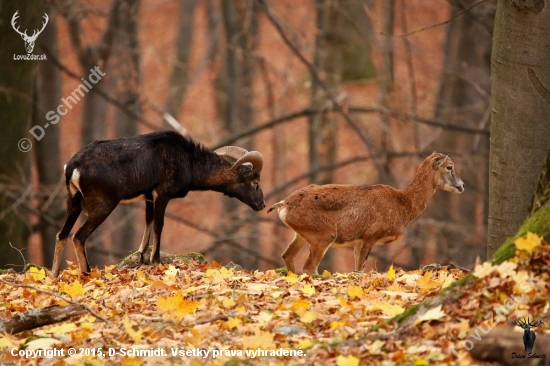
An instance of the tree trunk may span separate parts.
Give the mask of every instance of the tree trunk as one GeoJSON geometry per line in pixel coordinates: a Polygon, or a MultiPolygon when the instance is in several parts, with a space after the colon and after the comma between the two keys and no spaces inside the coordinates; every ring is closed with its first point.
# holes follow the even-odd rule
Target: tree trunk
{"type": "Polygon", "coordinates": [[[182,0],[180,5],[179,24],[177,39],[175,46],[176,50],[176,55],[171,76],[169,80],[169,90],[165,108],[167,113],[179,120],[179,115],[184,99],[186,89],[188,85],[189,65],[193,41],[194,17],[197,0],[182,0]]]}
{"type": "MultiPolygon", "coordinates": [[[[51,217],[57,217],[63,210],[63,199],[65,192],[65,185],[60,154],[60,131],[59,126],[50,122],[51,126],[47,129],[43,138],[35,146],[34,151],[39,185],[42,195],[38,202],[38,209],[51,217]]],[[[35,92],[36,104],[33,108],[33,125],[44,125],[45,115],[50,111],[55,111],[61,100],[61,79],[57,67],[51,62],[38,62],[37,78],[35,85],[35,92]]],[[[42,264],[49,266],[53,261],[56,233],[61,227],[50,223],[42,216],[39,223],[43,257],[42,264]]],[[[48,52],[58,59],[57,31],[57,16],[52,6],[48,8],[49,21],[48,25],[40,36],[38,49],[44,52],[44,47],[48,52]]]]}
{"type": "MultiPolygon", "coordinates": [[[[258,13],[256,1],[251,0],[222,0],[221,5],[223,22],[225,33],[225,57],[220,66],[216,82],[218,91],[217,98],[217,105],[220,117],[223,121],[223,130],[229,135],[236,133],[250,126],[253,119],[253,83],[256,70],[256,61],[253,53],[257,46],[258,20],[258,13]]],[[[223,198],[223,204],[222,213],[220,217],[223,236],[230,237],[236,235],[244,222],[250,228],[246,236],[247,246],[257,251],[260,247],[257,214],[248,208],[243,209],[243,204],[234,199],[223,198]],[[246,210],[245,214],[239,215],[238,211],[246,210]]],[[[246,268],[258,268],[258,259],[251,256],[243,256],[242,250],[232,247],[227,243],[217,253],[224,262],[238,259],[240,265],[246,268]]],[[[248,150],[253,149],[253,141],[249,140],[241,145],[248,150]]]]}
{"type": "MultiPolygon", "coordinates": [[[[115,33],[118,27],[119,15],[119,9],[121,4],[121,0],[113,0],[109,14],[106,28],[101,38],[96,44],[92,44],[85,46],[83,40],[84,34],[81,28],[80,18],[81,14],[71,13],[72,8],[69,7],[66,15],[69,26],[71,43],[76,50],[81,68],[84,76],[87,77],[92,69],[98,66],[107,74],[107,64],[115,37],[115,33]]],[[[81,146],[83,147],[96,140],[105,139],[105,123],[108,103],[92,89],[83,99],[83,110],[81,132],[81,146]]],[[[87,251],[88,259],[92,266],[98,266],[104,263],[104,257],[99,251],[93,250],[95,246],[102,247],[103,227],[98,227],[88,240],[87,251]]],[[[106,89],[107,80],[104,77],[95,84],[95,88],[106,89]]]]}
{"type": "Polygon", "coordinates": [[[487,253],[488,257],[492,256],[501,244],[516,232],[529,213],[530,208],[539,173],[550,148],[550,125],[548,121],[548,108],[550,104],[550,17],[550,9],[540,0],[530,2],[510,1],[499,1],[497,6],[496,25],[494,30],[492,59],[491,132],[489,188],[489,235],[487,253]]]}
{"type": "MultiPolygon", "coordinates": [[[[120,6],[119,21],[120,25],[113,57],[113,72],[117,79],[117,100],[122,103],[136,115],[140,116],[139,95],[140,74],[139,59],[138,22],[139,0],[125,0],[120,6]]],[[[137,247],[134,242],[135,232],[135,219],[136,209],[130,205],[118,205],[110,219],[111,225],[115,226],[119,223],[123,224],[113,231],[111,246],[114,251],[125,253],[135,251],[137,247]]],[[[114,113],[114,120],[116,137],[132,136],[138,134],[137,121],[117,108],[114,113]]]]}
{"type": "MultiPolygon", "coordinates": [[[[32,102],[33,80],[37,62],[47,62],[40,61],[14,60],[14,55],[26,55],[23,39],[12,28],[10,20],[17,10],[19,16],[17,23],[20,29],[40,29],[44,11],[43,2],[32,3],[26,2],[0,1],[0,13],[2,21],[0,25],[0,57],[2,64],[0,71],[0,110],[2,114],[2,123],[0,123],[0,132],[2,139],[0,146],[0,227],[0,268],[5,268],[9,265],[22,265],[24,260],[18,251],[10,247],[10,243],[26,257],[27,240],[30,233],[30,227],[20,206],[26,199],[24,191],[28,194],[30,155],[27,149],[31,145],[31,140],[21,140],[22,138],[31,139],[29,132],[32,109],[32,102]]],[[[40,143],[33,139],[32,144],[40,143]]]]}
{"type": "MultiPolygon", "coordinates": [[[[451,156],[466,184],[467,194],[458,196],[442,192],[436,194],[427,211],[429,224],[424,225],[420,232],[431,232],[438,251],[436,261],[442,263],[453,261],[466,267],[473,262],[477,256],[482,255],[486,244],[486,226],[488,150],[489,140],[487,136],[480,136],[443,130],[440,136],[431,147],[439,152],[465,152],[463,156],[451,156]],[[455,225],[447,225],[450,221],[455,225]],[[426,225],[432,226],[429,230],[426,225]]],[[[486,2],[450,22],[448,27],[443,72],[435,114],[435,118],[452,124],[481,129],[487,126],[489,114],[491,31],[494,20],[494,3],[486,2]],[[475,37],[476,43],[471,42],[475,37]]],[[[476,0],[453,0],[451,17],[475,4],[476,0]]]]}

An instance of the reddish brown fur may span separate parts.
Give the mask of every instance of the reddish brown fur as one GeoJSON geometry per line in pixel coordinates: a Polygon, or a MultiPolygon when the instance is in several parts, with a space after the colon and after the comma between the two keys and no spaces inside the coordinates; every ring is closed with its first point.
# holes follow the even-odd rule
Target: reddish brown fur
{"type": "Polygon", "coordinates": [[[289,271],[295,272],[294,260],[300,249],[308,242],[310,249],[310,253],[304,267],[305,273],[316,273],[320,261],[329,247],[338,247],[355,246],[355,271],[361,270],[372,247],[376,244],[385,244],[398,238],[404,231],[407,225],[422,212],[437,189],[460,193],[464,190],[464,184],[454,169],[454,163],[444,154],[433,153],[420,166],[411,185],[403,191],[384,185],[357,186],[336,184],[320,185],[311,185],[294,192],[286,199],[272,206],[268,212],[277,208],[282,221],[296,233],[293,240],[283,254],[283,259],[289,271]]]}

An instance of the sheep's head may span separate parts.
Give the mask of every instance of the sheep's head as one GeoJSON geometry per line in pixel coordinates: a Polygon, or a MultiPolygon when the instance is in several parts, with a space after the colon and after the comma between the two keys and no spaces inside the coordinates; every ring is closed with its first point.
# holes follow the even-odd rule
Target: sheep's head
{"type": "Polygon", "coordinates": [[[464,183],[458,174],[455,170],[453,161],[447,155],[438,153],[432,153],[432,166],[435,171],[435,176],[436,188],[439,189],[458,194],[463,192],[465,188],[464,183]]]}
{"type": "Polygon", "coordinates": [[[248,151],[242,148],[234,146],[226,146],[213,151],[220,156],[228,157],[235,160],[230,169],[234,174],[229,184],[224,185],[224,194],[238,199],[249,206],[255,211],[259,211],[265,208],[265,203],[262,190],[260,186],[260,175],[263,165],[263,157],[258,151],[248,151]]]}

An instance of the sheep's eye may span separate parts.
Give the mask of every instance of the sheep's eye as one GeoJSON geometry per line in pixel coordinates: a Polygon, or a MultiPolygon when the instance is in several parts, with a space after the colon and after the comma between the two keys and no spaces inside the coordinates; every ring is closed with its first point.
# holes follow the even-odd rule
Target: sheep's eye
{"type": "Polygon", "coordinates": [[[453,167],[451,166],[447,166],[447,170],[450,171],[454,170],[453,169],[453,167]]]}

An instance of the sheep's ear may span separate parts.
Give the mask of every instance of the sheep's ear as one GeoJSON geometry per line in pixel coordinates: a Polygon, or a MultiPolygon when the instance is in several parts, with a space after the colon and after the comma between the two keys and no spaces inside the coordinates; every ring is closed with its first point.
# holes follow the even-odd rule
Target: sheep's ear
{"type": "Polygon", "coordinates": [[[447,156],[439,156],[433,159],[433,168],[434,170],[438,170],[444,163],[447,159],[447,156]]]}

